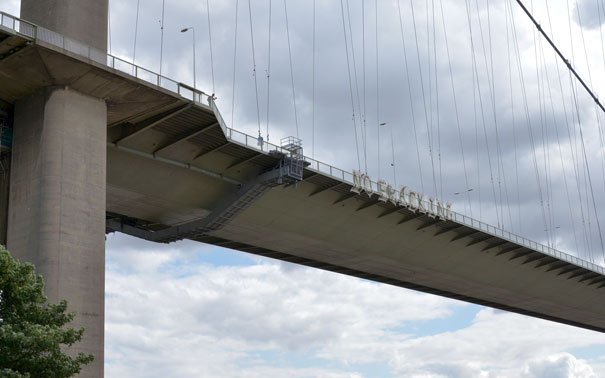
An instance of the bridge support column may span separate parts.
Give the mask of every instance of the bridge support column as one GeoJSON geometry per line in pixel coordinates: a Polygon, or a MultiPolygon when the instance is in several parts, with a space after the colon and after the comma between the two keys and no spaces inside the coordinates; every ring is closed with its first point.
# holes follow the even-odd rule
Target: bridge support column
{"type": "Polygon", "coordinates": [[[72,348],[73,352],[93,353],[95,360],[81,372],[85,377],[103,377],[104,343],[105,214],[106,206],[106,147],[107,109],[104,101],[86,96],[67,88],[47,88],[42,92],[17,102],[15,112],[9,204],[7,247],[20,260],[34,263],[38,272],[45,279],[45,291],[51,302],[67,299],[69,303],[69,310],[77,314],[72,326],[85,328],[84,340],[72,348]]]}

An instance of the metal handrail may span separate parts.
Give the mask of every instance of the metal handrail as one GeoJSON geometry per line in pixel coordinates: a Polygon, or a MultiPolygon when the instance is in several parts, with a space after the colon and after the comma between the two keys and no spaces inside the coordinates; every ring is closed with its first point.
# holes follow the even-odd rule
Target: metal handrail
{"type": "MultiPolygon", "coordinates": [[[[34,41],[41,41],[64,49],[70,52],[87,58],[97,63],[122,72],[177,94],[198,104],[207,105],[211,107],[226,137],[233,143],[265,153],[272,151],[289,153],[281,147],[276,145],[228,127],[224,121],[212,97],[202,91],[185,84],[173,80],[120,58],[104,52],[67,37],[0,11],[0,28],[8,29],[22,36],[28,37],[34,41]]],[[[569,254],[544,245],[451,210],[451,220],[466,226],[523,246],[598,273],[605,275],[605,268],[601,266],[569,254]]],[[[338,180],[353,185],[353,174],[344,170],[305,156],[304,160],[308,163],[307,169],[338,180]]],[[[371,180],[371,187],[375,194],[378,190],[378,183],[371,180]]],[[[424,204],[430,205],[425,199],[424,204]]]]}
{"type": "Polygon", "coordinates": [[[193,88],[186,84],[178,82],[140,66],[95,48],[89,46],[83,43],[27,21],[20,19],[4,12],[0,12],[0,27],[11,30],[17,34],[31,39],[36,42],[40,41],[63,49],[70,52],[87,58],[97,63],[114,69],[130,75],[149,83],[178,94],[183,97],[196,103],[207,105],[211,100],[211,96],[200,90],[193,88]]]}

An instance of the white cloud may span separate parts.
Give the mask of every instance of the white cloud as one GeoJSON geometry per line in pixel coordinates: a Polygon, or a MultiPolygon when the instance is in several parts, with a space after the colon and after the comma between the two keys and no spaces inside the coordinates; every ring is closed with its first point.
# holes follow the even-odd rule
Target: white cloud
{"type": "MultiPolygon", "coordinates": [[[[208,370],[203,376],[239,376],[238,366],[250,364],[253,371],[278,368],[261,358],[257,366],[252,357],[255,353],[278,351],[297,354],[315,354],[353,363],[382,360],[381,354],[385,350],[379,345],[386,340],[402,340],[407,336],[389,334],[388,329],[408,322],[445,317],[462,304],[440,298],[307,268],[284,268],[283,264],[263,260],[260,264],[242,267],[201,265],[194,268],[183,266],[165,271],[166,264],[181,264],[179,257],[195,251],[167,252],[162,255],[161,264],[142,264],[136,274],[129,274],[109,266],[107,274],[107,317],[106,321],[108,372],[113,376],[163,376],[166,371],[178,372],[177,376],[199,376],[199,369],[227,369],[222,371],[208,370]],[[340,353],[342,345],[356,345],[356,350],[340,353]]],[[[313,370],[312,374],[301,369],[300,376],[355,376],[353,372],[313,370]]],[[[148,251],[120,250],[121,261],[139,261],[146,256],[148,251]]],[[[114,252],[109,247],[108,256],[113,259],[114,252]]],[[[292,369],[286,360],[284,369],[292,369]]]]}
{"type": "Polygon", "coordinates": [[[597,376],[590,365],[586,361],[580,360],[567,353],[562,353],[549,356],[538,360],[534,360],[527,363],[524,373],[524,377],[533,378],[596,378],[597,376]]]}
{"type": "Polygon", "coordinates": [[[401,357],[394,362],[394,369],[403,373],[425,370],[429,373],[443,374],[447,370],[447,376],[480,377],[488,373],[506,377],[520,376],[524,365],[537,359],[542,361],[559,352],[581,347],[587,347],[595,345],[605,345],[605,338],[602,334],[529,317],[488,309],[484,309],[479,312],[471,326],[432,336],[415,338],[398,350],[401,357]]]}
{"type": "MultiPolygon", "coordinates": [[[[211,376],[232,377],[282,376],[303,377],[361,377],[366,363],[393,376],[442,377],[532,377],[550,369],[569,372],[569,377],[590,377],[591,362],[576,359],[566,352],[575,348],[605,345],[605,337],[598,333],[489,309],[479,311],[470,325],[427,336],[413,334],[414,326],[430,320],[445,319],[467,306],[459,302],[314,269],[291,266],[265,259],[243,266],[189,264],[211,247],[178,242],[169,246],[153,264],[142,264],[134,275],[110,265],[107,274],[107,316],[106,323],[108,376],[152,377],[169,375],[183,377],[211,376]],[[567,370],[560,370],[572,362],[573,366],[567,370]]],[[[148,255],[160,254],[154,249],[114,249],[110,238],[107,257],[111,262],[118,253],[123,261],[138,261],[148,255]]]]}

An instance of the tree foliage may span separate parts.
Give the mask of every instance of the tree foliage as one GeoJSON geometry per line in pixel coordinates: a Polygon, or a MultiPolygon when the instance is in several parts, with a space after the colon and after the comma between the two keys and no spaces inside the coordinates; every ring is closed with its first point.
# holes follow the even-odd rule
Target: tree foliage
{"type": "Polygon", "coordinates": [[[75,356],[65,353],[65,348],[81,340],[84,330],[71,328],[66,326],[74,317],[74,313],[67,313],[67,301],[62,301],[57,304],[49,304],[43,292],[43,281],[41,276],[35,274],[33,264],[21,263],[13,258],[7,250],[0,246],[0,376],[14,378],[39,377],[70,377],[79,372],[82,366],[93,361],[93,356],[81,353],[75,356]]]}

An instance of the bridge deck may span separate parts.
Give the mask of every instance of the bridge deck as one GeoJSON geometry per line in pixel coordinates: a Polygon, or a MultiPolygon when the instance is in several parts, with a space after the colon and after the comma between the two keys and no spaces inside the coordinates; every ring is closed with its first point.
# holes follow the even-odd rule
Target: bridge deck
{"type": "MultiPolygon", "coordinates": [[[[295,185],[268,188],[242,206],[222,227],[190,229],[180,236],[211,244],[476,303],[603,332],[605,328],[605,305],[602,300],[605,277],[603,268],[547,248],[457,214],[450,220],[438,220],[403,207],[381,202],[374,196],[352,193],[351,174],[309,159],[311,165],[305,169],[303,181],[295,185]]],[[[188,87],[81,46],[39,30],[34,33],[22,25],[7,25],[3,18],[0,30],[0,99],[12,103],[48,86],[67,86],[82,93],[107,99],[108,107],[108,180],[107,206],[109,231],[117,230],[152,239],[164,230],[205,221],[223,204],[238,196],[238,191],[280,161],[269,152],[279,148],[266,143],[259,150],[255,138],[227,128],[213,102],[188,87]]]]}

